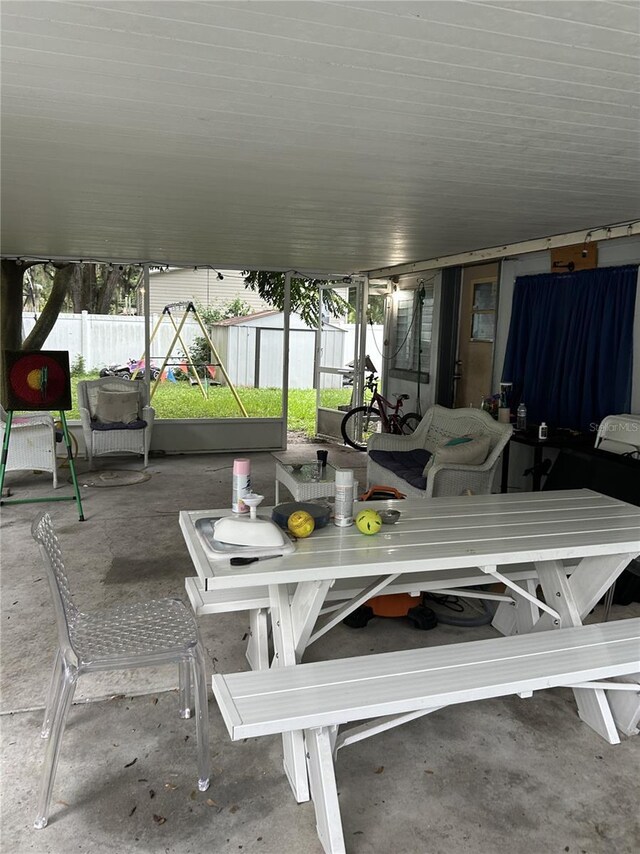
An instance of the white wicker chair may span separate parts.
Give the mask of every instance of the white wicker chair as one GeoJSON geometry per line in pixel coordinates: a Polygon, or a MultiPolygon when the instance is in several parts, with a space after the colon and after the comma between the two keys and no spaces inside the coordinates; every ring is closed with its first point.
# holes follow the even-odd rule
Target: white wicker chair
{"type": "MultiPolygon", "coordinates": [[[[636,459],[640,459],[640,415],[628,414],[618,414],[605,417],[600,423],[595,442],[595,448],[603,451],[636,459]]],[[[609,619],[617,582],[614,582],[605,595],[604,600],[603,620],[605,623],[609,619]]],[[[626,572],[635,575],[640,575],[640,571],[637,567],[637,562],[632,561],[626,568],[626,572]]]]}
{"type": "MultiPolygon", "coordinates": [[[[55,428],[53,417],[47,412],[34,412],[27,415],[13,416],[12,421],[6,466],[6,471],[19,471],[30,470],[51,472],[53,476],[53,487],[57,489],[57,469],[55,428]]],[[[6,427],[6,412],[0,405],[0,443],[4,442],[4,435],[6,427]]]]}
{"type": "Polygon", "coordinates": [[[93,457],[112,454],[133,453],[143,455],[145,468],[148,463],[148,457],[155,414],[155,410],[151,406],[145,405],[145,388],[143,382],[126,380],[116,377],[105,377],[90,381],[82,381],[78,383],[78,401],[85,445],[85,457],[93,467],[93,457]],[[139,429],[124,429],[102,430],[92,429],[92,421],[96,414],[99,389],[110,391],[137,391],[139,398],[138,410],[142,419],[147,422],[147,426],[139,429]]]}
{"type": "Polygon", "coordinates": [[[511,425],[497,422],[484,411],[470,408],[450,409],[435,404],[427,412],[413,434],[409,436],[401,436],[383,433],[373,435],[368,441],[368,450],[409,451],[421,448],[434,452],[438,446],[451,438],[467,435],[488,435],[490,439],[490,452],[482,465],[434,464],[429,471],[425,490],[418,489],[368,457],[367,477],[369,486],[378,484],[393,486],[407,495],[425,498],[458,495],[468,488],[475,494],[490,494],[502,452],[514,431],[511,425]]]}
{"type": "Polygon", "coordinates": [[[607,415],[601,422],[598,429],[594,448],[612,453],[640,459],[640,415],[628,414],[607,415]]]}

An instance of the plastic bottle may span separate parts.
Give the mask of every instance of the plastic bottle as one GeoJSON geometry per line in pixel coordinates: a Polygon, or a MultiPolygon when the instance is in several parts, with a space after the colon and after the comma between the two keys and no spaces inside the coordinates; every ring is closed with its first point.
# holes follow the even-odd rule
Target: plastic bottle
{"type": "Polygon", "coordinates": [[[516,425],[516,429],[525,431],[527,428],[527,411],[525,403],[521,402],[518,407],[517,412],[516,425]]]}
{"type": "Polygon", "coordinates": [[[548,429],[546,423],[542,422],[539,426],[538,435],[538,440],[546,440],[548,437],[548,429]]]}
{"type": "Polygon", "coordinates": [[[335,477],[335,497],[334,524],[339,527],[351,526],[353,523],[354,481],[354,474],[352,470],[336,470],[335,477]]]}
{"type": "Polygon", "coordinates": [[[232,511],[235,513],[245,513],[249,512],[249,507],[243,502],[243,497],[251,492],[250,463],[250,459],[235,459],[233,465],[232,488],[232,511]]]}

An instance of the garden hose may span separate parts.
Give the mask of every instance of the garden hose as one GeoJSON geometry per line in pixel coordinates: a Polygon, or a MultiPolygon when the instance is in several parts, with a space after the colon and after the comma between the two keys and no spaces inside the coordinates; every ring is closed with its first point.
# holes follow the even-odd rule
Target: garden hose
{"type": "MultiPolygon", "coordinates": [[[[77,439],[71,431],[67,431],[70,438],[72,450],[72,458],[77,458],[79,447],[77,439]]],[[[54,427],[57,433],[63,431],[63,423],[59,420],[54,422],[54,427]]],[[[65,457],[61,458],[60,467],[68,466],[68,456],[65,455],[65,457]]]]}
{"type": "MultiPolygon", "coordinates": [[[[484,613],[477,617],[470,617],[466,618],[451,616],[447,614],[443,614],[441,609],[435,611],[439,623],[446,625],[462,627],[476,627],[486,625],[492,622],[494,611],[487,600],[480,600],[484,613]]],[[[425,594],[425,599],[429,599],[433,603],[443,605],[451,610],[451,606],[446,603],[446,600],[452,598],[447,596],[439,596],[436,594],[425,594]]]]}

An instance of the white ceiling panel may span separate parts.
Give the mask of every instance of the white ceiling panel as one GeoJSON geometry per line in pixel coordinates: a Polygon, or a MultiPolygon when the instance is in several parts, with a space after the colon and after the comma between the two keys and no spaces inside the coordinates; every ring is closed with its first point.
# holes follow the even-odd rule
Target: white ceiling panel
{"type": "Polygon", "coordinates": [[[109,2],[51,2],[4,0],[0,8],[2,29],[2,250],[5,255],[88,257],[239,267],[363,270],[636,218],[640,207],[640,132],[638,4],[614,2],[336,2],[109,2]]]}

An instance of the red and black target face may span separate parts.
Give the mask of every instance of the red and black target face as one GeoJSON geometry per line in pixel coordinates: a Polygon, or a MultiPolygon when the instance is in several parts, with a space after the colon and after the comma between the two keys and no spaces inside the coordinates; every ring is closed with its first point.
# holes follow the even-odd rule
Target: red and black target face
{"type": "Polygon", "coordinates": [[[3,406],[8,410],[71,410],[71,394],[68,352],[64,351],[5,351],[5,375],[3,379],[3,406]]]}

